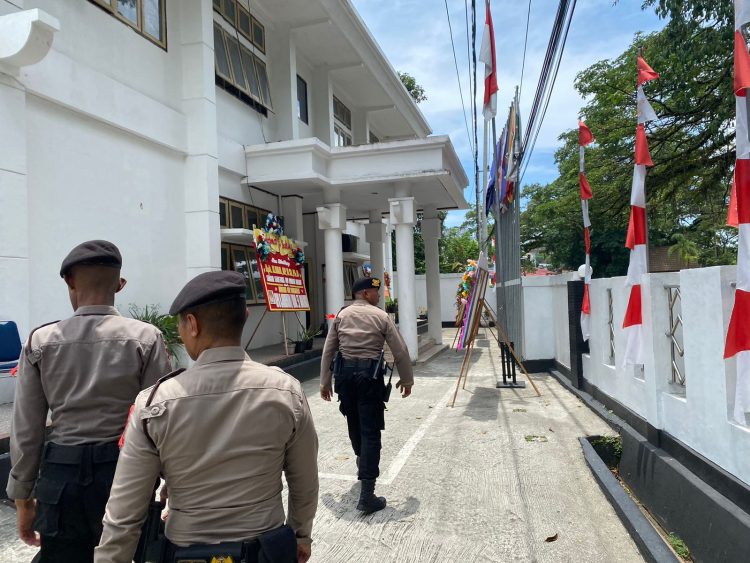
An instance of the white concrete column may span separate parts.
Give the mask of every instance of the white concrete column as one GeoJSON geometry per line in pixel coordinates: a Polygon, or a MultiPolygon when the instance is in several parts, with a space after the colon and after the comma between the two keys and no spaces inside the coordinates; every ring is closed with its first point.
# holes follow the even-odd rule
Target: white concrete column
{"type": "Polygon", "coordinates": [[[368,114],[366,110],[362,108],[352,108],[352,125],[353,145],[360,145],[367,144],[369,135],[367,120],[368,114]]]}
{"type": "Polygon", "coordinates": [[[21,68],[38,62],[45,57],[59,28],[57,20],[41,10],[28,10],[16,12],[0,17],[0,110],[0,210],[4,211],[0,225],[0,277],[3,281],[3,289],[0,293],[0,319],[14,320],[17,324],[22,340],[40,319],[31,319],[29,230],[30,226],[27,169],[26,110],[26,91],[16,78],[21,68]]]}
{"type": "Polygon", "coordinates": [[[389,199],[391,221],[395,224],[396,238],[397,270],[399,278],[398,304],[399,322],[399,329],[407,345],[412,362],[417,361],[418,351],[417,322],[414,257],[413,231],[416,220],[416,212],[415,199],[411,197],[398,197],[389,199]]]}
{"type": "Polygon", "coordinates": [[[277,128],[277,139],[281,141],[299,138],[299,121],[297,117],[297,83],[296,79],[297,71],[297,55],[294,35],[286,25],[275,25],[273,32],[273,41],[269,41],[269,60],[273,62],[273,71],[270,75],[271,85],[271,90],[273,94],[274,112],[273,117],[276,121],[277,128]]]}
{"type": "Polygon", "coordinates": [[[185,194],[186,276],[189,280],[202,272],[220,269],[220,231],[218,205],[219,192],[218,181],[218,145],[215,96],[213,36],[213,9],[211,0],[185,0],[180,3],[180,46],[182,63],[182,104],[187,126],[187,152],[184,170],[185,194]]]}
{"type": "Polygon", "coordinates": [[[285,235],[290,238],[295,240],[302,241],[304,237],[302,209],[302,197],[297,195],[291,196],[282,196],[282,206],[281,213],[284,218],[284,227],[285,235]]]}
{"type": "Polygon", "coordinates": [[[333,146],[333,93],[328,69],[324,66],[318,66],[313,69],[313,77],[310,94],[311,97],[312,119],[313,134],[329,146],[333,146]]]}
{"type": "MultiPolygon", "coordinates": [[[[346,227],[346,207],[338,203],[330,203],[323,207],[317,207],[319,229],[324,230],[325,264],[325,286],[326,302],[324,310],[326,316],[335,315],[344,305],[345,294],[344,289],[343,267],[342,232],[346,227]]],[[[329,327],[332,322],[329,318],[329,327]]]]}
{"type": "MultiPolygon", "coordinates": [[[[370,259],[372,267],[372,276],[379,278],[384,284],[385,258],[385,245],[386,227],[383,221],[380,211],[370,211],[370,222],[365,226],[366,232],[366,239],[369,244],[370,250],[370,259]]],[[[385,301],[385,291],[381,288],[380,295],[379,306],[384,309],[385,301]]]]}
{"type": "Polygon", "coordinates": [[[428,335],[438,344],[442,344],[442,318],[440,288],[439,250],[438,242],[441,237],[441,220],[437,215],[437,211],[434,207],[425,209],[424,217],[421,222],[421,229],[425,247],[426,277],[426,283],[428,318],[428,335]]]}

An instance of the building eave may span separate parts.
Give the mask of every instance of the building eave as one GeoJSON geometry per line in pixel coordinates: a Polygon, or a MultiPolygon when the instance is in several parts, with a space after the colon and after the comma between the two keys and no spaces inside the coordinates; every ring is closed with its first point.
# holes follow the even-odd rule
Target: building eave
{"type": "Polygon", "coordinates": [[[352,4],[350,0],[319,0],[331,19],[345,35],[364,63],[376,78],[380,79],[381,84],[388,88],[399,111],[409,122],[418,137],[426,137],[432,134],[432,130],[427,120],[399,78],[397,73],[352,4]]]}

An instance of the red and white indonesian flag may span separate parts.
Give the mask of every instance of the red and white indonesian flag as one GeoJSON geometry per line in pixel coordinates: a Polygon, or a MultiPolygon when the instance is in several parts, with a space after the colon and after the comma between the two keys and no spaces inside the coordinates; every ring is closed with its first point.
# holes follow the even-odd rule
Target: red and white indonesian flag
{"type": "Polygon", "coordinates": [[[747,92],[750,87],[750,55],[748,51],[748,28],[750,24],[750,0],[735,0],[734,83],[736,106],[736,162],[730,206],[730,221],[739,225],[739,235],[735,300],[727,335],[724,354],[725,358],[736,357],[737,378],[736,383],[734,411],[734,419],[741,424],[746,424],[746,413],[750,412],[750,140],[748,136],[748,125],[747,92]]]}
{"type": "Polygon", "coordinates": [[[581,311],[581,328],[583,340],[588,341],[590,334],[590,320],[591,316],[590,297],[590,284],[591,278],[590,255],[590,225],[588,202],[593,196],[590,186],[585,175],[584,156],[584,147],[594,141],[593,134],[583,121],[579,121],[579,181],[584,231],[585,253],[585,278],[584,293],[581,311]]]}
{"type": "Polygon", "coordinates": [[[638,70],[637,89],[637,99],[638,119],[635,142],[635,163],[631,194],[631,212],[626,242],[626,246],[631,251],[626,283],[626,287],[630,287],[630,294],[623,324],[623,328],[626,334],[626,346],[624,356],[624,365],[636,365],[644,363],[644,347],[641,286],[642,280],[648,269],[645,184],[646,166],[653,166],[646,137],[645,124],[657,117],[646,97],[642,87],[644,83],[660,77],[639,54],[637,61],[638,70]]]}
{"type": "Polygon", "coordinates": [[[486,18],[479,58],[485,67],[483,114],[485,120],[489,120],[495,117],[497,108],[497,95],[498,89],[496,69],[496,62],[494,32],[490,10],[489,2],[487,2],[486,9],[486,18]]]}

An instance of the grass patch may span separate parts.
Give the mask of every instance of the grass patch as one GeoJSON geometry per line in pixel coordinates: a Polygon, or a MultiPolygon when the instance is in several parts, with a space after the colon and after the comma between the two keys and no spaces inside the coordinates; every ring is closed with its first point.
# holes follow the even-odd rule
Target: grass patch
{"type": "Polygon", "coordinates": [[[518,412],[518,413],[527,412],[527,409],[523,408],[515,408],[511,411],[515,413],[518,412]]]}
{"type": "Polygon", "coordinates": [[[693,561],[690,551],[682,539],[675,534],[671,532],[667,538],[669,543],[672,548],[683,560],[688,561],[693,561]]]}
{"type": "Polygon", "coordinates": [[[548,440],[546,436],[534,435],[526,435],[524,439],[528,442],[547,442],[548,440]]]}
{"type": "Polygon", "coordinates": [[[593,436],[589,438],[589,441],[598,455],[611,470],[616,469],[619,465],[622,454],[622,438],[618,435],[614,436],[593,436]]]}

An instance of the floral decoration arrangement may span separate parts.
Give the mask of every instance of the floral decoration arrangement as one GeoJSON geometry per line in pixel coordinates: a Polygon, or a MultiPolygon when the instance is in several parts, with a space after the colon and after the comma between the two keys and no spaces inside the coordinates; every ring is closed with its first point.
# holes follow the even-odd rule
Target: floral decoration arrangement
{"type": "Polygon", "coordinates": [[[281,219],[277,216],[271,213],[269,213],[266,218],[264,229],[274,233],[278,236],[283,236],[283,225],[281,219]]]}
{"type": "Polygon", "coordinates": [[[471,293],[474,284],[476,272],[477,271],[476,260],[467,259],[467,265],[460,282],[456,294],[456,306],[459,307],[466,304],[471,293]]]}
{"type": "Polygon", "coordinates": [[[266,239],[262,231],[255,231],[258,233],[255,240],[257,255],[260,260],[265,260],[270,253],[270,245],[266,239]]]}
{"type": "Polygon", "coordinates": [[[304,265],[305,259],[304,251],[300,248],[298,247],[295,252],[294,255],[294,260],[296,265],[298,269],[302,267],[304,265]]]}

